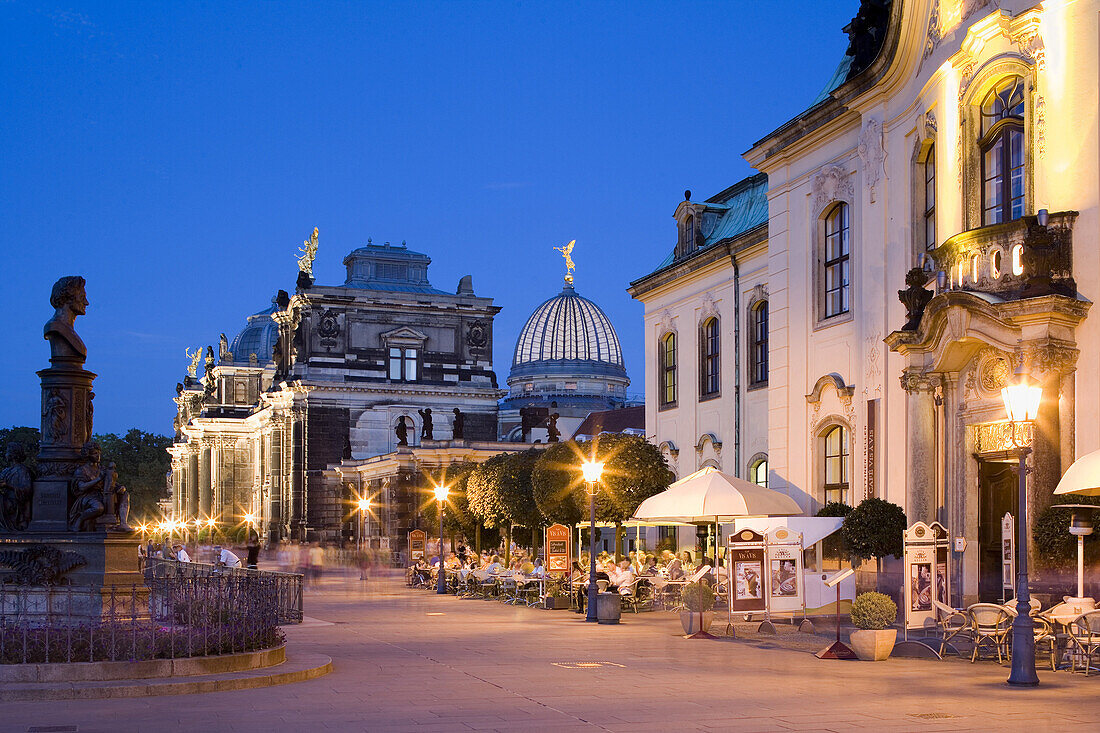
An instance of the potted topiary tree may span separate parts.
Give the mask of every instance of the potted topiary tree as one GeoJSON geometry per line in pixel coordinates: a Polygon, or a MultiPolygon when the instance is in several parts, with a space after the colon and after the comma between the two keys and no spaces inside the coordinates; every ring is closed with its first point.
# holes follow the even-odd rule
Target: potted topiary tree
{"type": "Polygon", "coordinates": [[[690,635],[700,632],[706,633],[712,623],[714,614],[712,610],[716,599],[715,592],[707,584],[700,582],[686,583],[682,591],[682,601],[685,609],[679,614],[684,633],[690,635]]]}
{"type": "Polygon", "coordinates": [[[891,627],[897,618],[897,606],[889,596],[876,592],[868,592],[858,595],[852,605],[850,619],[857,629],[851,633],[850,640],[852,649],[862,661],[882,661],[888,658],[896,641],[897,630],[891,627]]]}

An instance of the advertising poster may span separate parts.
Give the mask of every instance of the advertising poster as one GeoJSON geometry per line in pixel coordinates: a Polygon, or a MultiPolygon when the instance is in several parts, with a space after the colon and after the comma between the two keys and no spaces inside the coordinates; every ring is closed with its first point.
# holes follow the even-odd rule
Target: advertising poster
{"type": "Polygon", "coordinates": [[[763,599],[763,582],[762,563],[755,560],[750,561],[735,561],[736,598],[740,600],[757,599],[763,599]]]}
{"type": "Polygon", "coordinates": [[[1006,591],[1005,596],[1013,595],[1015,568],[1014,518],[1010,513],[1006,513],[1002,519],[1001,527],[1002,531],[1002,589],[1006,591]]]}
{"type": "Polygon", "coordinates": [[[754,531],[746,529],[729,536],[728,549],[728,569],[734,581],[730,584],[732,593],[731,604],[733,612],[762,611],[766,606],[766,573],[764,536],[754,531]]]}
{"type": "Polygon", "coordinates": [[[796,597],[798,588],[798,575],[795,561],[791,559],[771,559],[771,595],[775,598],[781,598],[796,597]]]}
{"type": "Polygon", "coordinates": [[[910,565],[911,594],[910,599],[912,611],[930,611],[932,607],[932,564],[928,562],[917,562],[910,565]]]}
{"type": "Polygon", "coordinates": [[[569,528],[560,524],[556,524],[547,528],[546,535],[547,571],[554,573],[569,573],[571,561],[570,553],[571,545],[569,528]]]}
{"type": "Polygon", "coordinates": [[[419,530],[414,530],[409,533],[409,554],[410,560],[414,561],[425,557],[426,532],[419,530]]]}

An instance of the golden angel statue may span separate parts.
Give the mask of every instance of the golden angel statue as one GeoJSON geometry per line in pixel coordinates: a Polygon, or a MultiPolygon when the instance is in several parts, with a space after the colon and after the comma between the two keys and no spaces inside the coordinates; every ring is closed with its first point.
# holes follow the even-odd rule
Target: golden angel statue
{"type": "Polygon", "coordinates": [[[561,252],[566,262],[567,273],[565,279],[567,283],[573,283],[573,273],[575,269],[575,264],[571,256],[576,240],[571,240],[569,243],[562,247],[554,247],[555,251],[561,252]]]}
{"type": "Polygon", "coordinates": [[[309,239],[303,241],[303,245],[299,250],[302,254],[298,259],[298,263],[300,271],[312,276],[312,266],[318,250],[318,243],[319,229],[315,227],[309,239]]]}
{"type": "Polygon", "coordinates": [[[196,349],[195,353],[192,354],[189,349],[185,348],[185,354],[191,362],[187,369],[188,376],[192,378],[196,378],[198,365],[202,358],[203,351],[201,346],[196,349]]]}

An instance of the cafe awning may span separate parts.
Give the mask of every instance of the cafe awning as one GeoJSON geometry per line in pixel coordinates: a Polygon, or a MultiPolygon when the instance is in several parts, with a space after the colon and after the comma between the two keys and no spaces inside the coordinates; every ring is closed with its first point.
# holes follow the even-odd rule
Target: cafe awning
{"type": "Polygon", "coordinates": [[[716,518],[784,516],[802,515],[803,511],[793,499],[782,493],[741,479],[708,466],[674,483],[668,489],[643,501],[635,512],[633,519],[657,523],[666,521],[683,522],[713,522],[716,518]]]}

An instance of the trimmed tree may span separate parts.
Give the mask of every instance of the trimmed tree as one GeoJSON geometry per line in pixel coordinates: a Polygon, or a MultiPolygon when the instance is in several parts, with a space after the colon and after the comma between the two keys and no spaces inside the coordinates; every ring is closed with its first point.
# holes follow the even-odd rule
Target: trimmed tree
{"type": "MultiPolygon", "coordinates": [[[[839,560],[851,554],[845,544],[842,524],[842,529],[823,539],[823,557],[839,560]]],[[[847,517],[854,509],[850,506],[841,502],[828,502],[814,515],[820,517],[847,517]]]]}
{"type": "Polygon", "coordinates": [[[536,535],[541,519],[532,491],[531,473],[539,454],[537,448],[521,453],[496,455],[481,464],[468,476],[466,487],[470,511],[483,520],[486,526],[504,528],[506,533],[505,556],[509,560],[513,525],[520,524],[532,529],[532,534],[536,535]]]}
{"type": "Polygon", "coordinates": [[[130,496],[130,512],[132,516],[149,516],[157,514],[157,501],[167,497],[167,476],[171,469],[171,459],[166,449],[173,443],[170,437],[142,431],[133,427],[122,437],[111,433],[98,434],[93,437],[100,445],[102,452],[101,465],[115,461],[119,484],[125,486],[130,496]]]}
{"type": "Polygon", "coordinates": [[[904,533],[907,528],[907,521],[903,508],[879,498],[870,498],[863,501],[846,516],[842,529],[843,540],[852,556],[865,560],[873,558],[879,561],[889,554],[900,559],[904,552],[904,533]]]}
{"type": "Polygon", "coordinates": [[[588,498],[580,470],[581,463],[592,457],[604,463],[604,469],[595,503],[597,520],[616,524],[615,538],[616,558],[621,558],[622,523],[632,517],[639,504],[647,498],[667,489],[673,478],[665,460],[657,448],[640,436],[621,434],[604,434],[589,442],[565,443],[550,449],[540,458],[533,475],[536,499],[545,517],[549,520],[575,524],[587,515],[588,498]]]}

